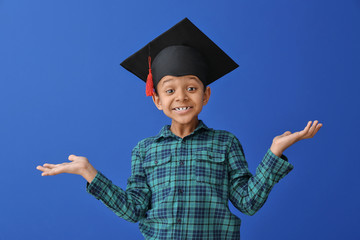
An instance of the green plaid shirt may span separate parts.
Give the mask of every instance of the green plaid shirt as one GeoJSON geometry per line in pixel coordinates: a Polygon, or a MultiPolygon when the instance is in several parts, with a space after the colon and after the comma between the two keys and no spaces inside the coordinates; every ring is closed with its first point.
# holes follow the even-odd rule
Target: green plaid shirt
{"type": "Polygon", "coordinates": [[[119,216],[128,221],[135,222],[139,221],[139,228],[146,239],[239,239],[241,220],[229,211],[228,200],[239,210],[248,215],[253,215],[262,207],[274,185],[294,168],[284,155],[280,158],[273,154],[269,149],[258,167],[254,176],[249,171],[240,142],[234,135],[226,131],[210,129],[200,120],[197,128],[189,135],[182,139],[171,132],[169,125],[164,126],[157,136],[144,139],[137,144],[132,152],[132,166],[131,175],[128,180],[126,191],[116,186],[99,171],[92,183],[87,185],[87,191],[101,201],[119,216]]]}

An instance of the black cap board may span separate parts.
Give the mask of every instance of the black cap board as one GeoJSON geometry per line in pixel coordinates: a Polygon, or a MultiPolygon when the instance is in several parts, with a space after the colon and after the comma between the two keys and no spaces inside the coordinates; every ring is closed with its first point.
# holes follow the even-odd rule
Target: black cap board
{"type": "Polygon", "coordinates": [[[238,64],[233,61],[230,57],[200,30],[187,18],[185,18],[174,26],[153,40],[141,49],[119,64],[145,82],[147,81],[149,70],[149,55],[152,60],[151,65],[154,85],[155,89],[157,84],[165,75],[179,76],[188,75],[195,75],[203,82],[205,86],[213,82],[228,73],[237,68],[238,64]]]}

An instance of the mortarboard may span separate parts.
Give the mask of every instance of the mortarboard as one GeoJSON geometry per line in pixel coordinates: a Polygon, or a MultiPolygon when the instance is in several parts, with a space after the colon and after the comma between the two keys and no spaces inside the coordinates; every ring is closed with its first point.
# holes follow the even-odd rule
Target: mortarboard
{"type": "Polygon", "coordinates": [[[203,83],[206,86],[238,67],[236,63],[210,39],[189,20],[185,18],[174,26],[153,40],[141,49],[123,61],[120,65],[147,83],[146,92],[147,96],[153,95],[153,89],[164,76],[169,75],[175,76],[194,75],[198,77],[203,83]]]}

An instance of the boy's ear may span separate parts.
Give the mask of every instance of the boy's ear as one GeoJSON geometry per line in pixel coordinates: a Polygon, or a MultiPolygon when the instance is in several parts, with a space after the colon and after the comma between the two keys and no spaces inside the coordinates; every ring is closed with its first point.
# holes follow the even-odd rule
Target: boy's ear
{"type": "Polygon", "coordinates": [[[203,100],[203,106],[205,106],[208,102],[211,94],[211,90],[209,86],[207,86],[204,93],[203,100]]]}
{"type": "Polygon", "coordinates": [[[163,110],[159,96],[154,92],[153,96],[152,97],[154,103],[159,110],[163,110]]]}

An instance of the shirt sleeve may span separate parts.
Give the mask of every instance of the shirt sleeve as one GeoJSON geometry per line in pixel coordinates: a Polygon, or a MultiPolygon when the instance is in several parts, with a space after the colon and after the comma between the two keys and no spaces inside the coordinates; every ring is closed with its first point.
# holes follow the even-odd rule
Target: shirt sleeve
{"type": "Polygon", "coordinates": [[[235,137],[231,144],[229,154],[229,179],[230,183],[229,186],[230,200],[235,207],[242,212],[248,215],[254,215],[265,203],[271,190],[277,182],[278,182],[293,169],[293,165],[287,161],[287,157],[283,155],[279,157],[272,153],[269,148],[262,161],[256,169],[256,174],[252,175],[248,169],[248,165],[245,159],[242,147],[238,139],[235,137]]]}
{"type": "Polygon", "coordinates": [[[139,143],[133,150],[132,154],[131,175],[128,179],[127,184],[126,191],[115,185],[100,172],[98,172],[96,176],[90,184],[88,182],[86,188],[87,192],[93,195],[96,199],[100,200],[118,216],[130,222],[136,222],[145,216],[146,212],[148,209],[151,196],[151,192],[146,182],[146,178],[139,152],[139,143]]]}

